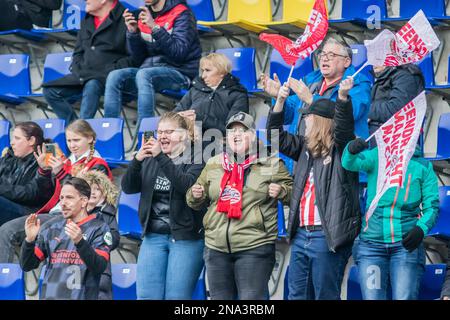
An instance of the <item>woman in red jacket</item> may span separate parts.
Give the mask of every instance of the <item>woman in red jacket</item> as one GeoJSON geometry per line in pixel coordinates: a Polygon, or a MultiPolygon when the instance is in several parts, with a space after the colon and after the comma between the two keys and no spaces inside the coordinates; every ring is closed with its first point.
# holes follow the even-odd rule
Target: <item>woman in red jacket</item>
{"type": "MultiPolygon", "coordinates": [[[[59,201],[61,187],[65,180],[77,175],[78,173],[93,170],[97,170],[103,172],[112,180],[112,173],[106,162],[94,148],[95,144],[96,134],[87,121],[79,119],[73,122],[66,128],[66,139],[67,145],[71,153],[69,157],[65,158],[60,152],[61,156],[49,156],[46,162],[46,154],[42,151],[46,147],[38,148],[34,155],[39,165],[38,173],[43,176],[51,177],[55,186],[55,190],[52,197],[42,208],[37,211],[40,220],[42,224],[54,217],[58,217],[61,212],[59,201]]],[[[28,215],[9,221],[0,227],[0,263],[4,263],[13,262],[14,254],[14,245],[20,245],[25,237],[24,225],[28,215]]],[[[41,186],[42,191],[47,187],[41,186]]]]}

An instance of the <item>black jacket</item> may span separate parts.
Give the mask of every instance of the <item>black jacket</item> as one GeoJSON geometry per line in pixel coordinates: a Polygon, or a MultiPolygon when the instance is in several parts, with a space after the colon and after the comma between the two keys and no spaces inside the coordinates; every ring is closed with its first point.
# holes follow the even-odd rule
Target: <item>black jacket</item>
{"type": "Polygon", "coordinates": [[[167,155],[161,153],[156,157],[147,158],[141,162],[134,158],[130,163],[121,183],[123,191],[128,194],[141,192],[139,207],[139,218],[144,234],[151,215],[151,205],[154,187],[157,176],[158,169],[161,168],[166,177],[171,182],[170,199],[170,207],[169,214],[171,233],[175,240],[187,240],[200,239],[204,237],[204,232],[202,222],[204,212],[196,211],[190,208],[186,202],[186,193],[191,186],[195,183],[204,166],[204,163],[194,165],[191,159],[186,159],[186,155],[175,160],[171,160],[167,155]]]}
{"type": "Polygon", "coordinates": [[[382,124],[388,120],[397,112],[424,90],[424,77],[419,67],[414,64],[409,64],[401,66],[386,68],[376,79],[371,92],[372,101],[368,118],[370,119],[369,124],[369,130],[370,134],[376,131],[382,124]]]}
{"type": "Polygon", "coordinates": [[[450,297],[450,240],[447,245],[448,249],[448,254],[446,272],[445,281],[442,288],[441,293],[441,298],[445,296],[450,297]]]}
{"type": "Polygon", "coordinates": [[[133,58],[139,62],[141,68],[145,68],[163,66],[174,68],[192,80],[198,73],[199,63],[202,51],[198,34],[195,16],[184,0],[166,0],[163,9],[158,12],[154,12],[149,8],[154,19],[165,14],[177,5],[182,5],[186,6],[187,10],[183,11],[174,21],[173,29],[169,30],[163,27],[153,33],[151,42],[143,39],[140,32],[134,33],[127,33],[127,43],[133,58]]]}
{"type": "Polygon", "coordinates": [[[89,212],[89,214],[97,214],[97,218],[101,220],[106,223],[109,227],[112,237],[112,245],[110,245],[110,251],[114,250],[118,247],[120,240],[120,234],[118,228],[118,224],[116,218],[116,214],[117,210],[114,206],[109,204],[104,205],[96,207],[89,212]]]}
{"type": "Polygon", "coordinates": [[[61,8],[62,0],[21,0],[23,9],[33,24],[43,27],[49,27],[51,18],[52,18],[52,14],[53,10],[57,10],[61,8]]]}
{"type": "Polygon", "coordinates": [[[78,86],[83,85],[89,80],[96,79],[105,84],[106,78],[110,71],[117,69],[138,66],[127,53],[126,46],[126,27],[122,15],[125,9],[119,1],[108,17],[96,31],[94,24],[94,16],[87,14],[81,23],[80,29],[78,33],[72,63],[70,67],[71,73],[61,78],[45,83],[43,87],[52,86],[78,86]]]}
{"type": "Polygon", "coordinates": [[[177,105],[174,111],[178,112],[191,109],[195,110],[196,114],[196,121],[202,121],[202,131],[204,132],[209,129],[218,129],[225,135],[225,125],[229,118],[240,111],[247,113],[249,112],[249,102],[246,89],[239,83],[239,79],[228,73],[215,90],[207,86],[201,78],[197,77],[192,83],[192,87],[189,91],[181,100],[177,105]]]}
{"type": "Polygon", "coordinates": [[[334,144],[330,156],[313,159],[309,154],[304,136],[293,135],[283,130],[284,112],[270,112],[268,120],[268,135],[271,129],[278,129],[280,133],[280,152],[297,161],[294,177],[294,183],[289,214],[288,231],[289,240],[293,238],[300,224],[299,219],[299,205],[311,167],[314,169],[314,178],[316,202],[329,249],[334,252],[343,246],[352,244],[361,229],[361,214],[359,205],[358,178],[358,173],[348,171],[343,168],[341,162],[341,157],[347,143],[355,138],[353,114],[351,100],[345,103],[337,99],[334,120],[335,124],[334,135],[334,144]]]}
{"type": "Polygon", "coordinates": [[[50,199],[54,191],[54,186],[50,175],[40,175],[38,172],[38,165],[32,153],[23,158],[15,157],[11,149],[8,149],[7,154],[0,159],[0,196],[12,201],[27,208],[30,213],[38,209],[50,199]]]}

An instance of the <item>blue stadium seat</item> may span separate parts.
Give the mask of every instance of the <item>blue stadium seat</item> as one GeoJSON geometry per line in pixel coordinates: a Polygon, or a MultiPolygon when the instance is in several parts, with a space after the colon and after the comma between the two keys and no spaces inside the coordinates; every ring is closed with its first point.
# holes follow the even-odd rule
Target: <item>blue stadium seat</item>
{"type": "Polygon", "coordinates": [[[18,105],[26,101],[21,97],[31,95],[31,84],[29,70],[29,56],[26,54],[5,54],[0,56],[0,83],[2,84],[0,87],[0,101],[14,105],[18,105]]]}
{"type": "Polygon", "coordinates": [[[450,18],[446,15],[445,4],[445,0],[432,0],[420,1],[400,0],[400,18],[407,20],[414,16],[419,10],[423,10],[423,11],[428,19],[446,19],[450,18]]]}
{"type": "Polygon", "coordinates": [[[213,5],[211,0],[187,0],[187,3],[194,13],[195,16],[198,21],[215,21],[215,18],[213,5]]]}
{"type": "Polygon", "coordinates": [[[55,80],[64,76],[70,73],[69,69],[72,62],[72,52],[65,52],[61,53],[51,53],[47,55],[44,64],[43,84],[48,82],[55,80]]]}
{"type": "Polygon", "coordinates": [[[97,134],[97,137],[95,147],[102,157],[107,161],[109,165],[114,166],[129,163],[125,160],[123,132],[124,121],[120,118],[99,118],[95,119],[87,119],[87,120],[97,134]]]}
{"type": "Polygon", "coordinates": [[[129,9],[130,11],[134,11],[140,9],[138,8],[145,5],[145,0],[120,0],[124,7],[129,9]]]}
{"type": "Polygon", "coordinates": [[[137,300],[136,285],[137,264],[111,264],[112,274],[112,288],[113,300],[137,300]]]}
{"type": "Polygon", "coordinates": [[[435,86],[434,72],[433,63],[433,58],[431,53],[424,58],[424,59],[417,63],[416,64],[418,65],[422,72],[425,79],[425,88],[429,89],[435,86]]]}
{"type": "Polygon", "coordinates": [[[0,264],[0,300],[25,300],[24,275],[20,265],[16,264],[2,263],[4,264],[0,264]]]}
{"type": "MultiPolygon", "coordinates": [[[[288,65],[282,58],[279,52],[274,49],[271,54],[270,61],[270,77],[273,78],[273,74],[276,73],[283,84],[286,81],[290,71],[292,65],[288,65]]],[[[292,77],[296,79],[302,78],[309,73],[313,71],[313,63],[310,56],[305,59],[298,59],[294,68],[292,77]]]]}
{"type": "Polygon", "coordinates": [[[141,146],[142,142],[142,136],[145,131],[154,131],[156,137],[156,132],[158,124],[160,117],[153,117],[149,118],[144,118],[142,119],[139,127],[138,134],[136,150],[139,150],[141,146]]]}
{"type": "Polygon", "coordinates": [[[44,138],[49,139],[58,144],[64,154],[67,156],[69,153],[66,142],[65,131],[65,120],[61,119],[42,119],[34,121],[43,129],[44,133],[44,138]]]}
{"type": "Polygon", "coordinates": [[[206,281],[205,272],[206,274],[205,268],[204,266],[197,282],[196,288],[195,288],[192,296],[192,300],[207,300],[206,281]]]}
{"type": "Polygon", "coordinates": [[[64,0],[63,15],[63,30],[80,30],[80,24],[86,13],[85,8],[85,0],[64,0]]]}
{"type": "Polygon", "coordinates": [[[427,160],[434,161],[446,161],[448,166],[448,161],[450,158],[450,144],[447,142],[450,141],[450,113],[444,113],[440,115],[438,127],[437,140],[437,149],[436,156],[431,158],[427,158],[427,160]]]}
{"type": "Polygon", "coordinates": [[[387,9],[385,0],[342,0],[342,10],[340,19],[333,19],[329,20],[331,29],[334,29],[350,31],[360,31],[366,29],[368,23],[373,24],[373,20],[368,20],[369,18],[373,19],[378,12],[380,13],[380,19],[385,20],[387,16],[387,9]]]}
{"type": "MultiPolygon", "coordinates": [[[[362,44],[354,44],[350,46],[352,50],[352,64],[356,70],[360,70],[359,69],[367,60],[367,51],[366,47],[362,44]]],[[[372,74],[371,75],[372,66],[369,65],[364,68],[361,72],[363,74],[373,83],[374,82],[374,78],[372,74]]]]}
{"type": "Polygon", "coordinates": [[[446,273],[446,264],[427,264],[425,270],[425,272],[422,279],[418,299],[421,300],[432,300],[439,299],[441,294],[442,286],[444,282],[446,273]]]}
{"type": "Polygon", "coordinates": [[[434,227],[429,231],[428,236],[431,236],[439,238],[443,238],[446,240],[450,239],[450,186],[439,186],[439,198],[440,202],[439,209],[439,214],[438,219],[434,227]]]}
{"type": "Polygon", "coordinates": [[[278,215],[277,219],[278,227],[278,238],[283,238],[287,237],[286,227],[285,226],[285,222],[284,207],[282,201],[278,201],[278,215]]]}
{"type": "Polygon", "coordinates": [[[255,60],[256,52],[254,48],[228,48],[224,49],[220,49],[216,50],[217,53],[221,53],[228,57],[232,64],[232,74],[240,79],[240,83],[247,89],[249,93],[261,92],[262,90],[257,88],[257,79],[255,65],[255,60]]]}
{"type": "Polygon", "coordinates": [[[138,211],[139,203],[141,193],[132,194],[128,194],[121,192],[119,200],[118,209],[118,224],[120,235],[141,240],[142,228],[139,221],[138,211]]]}
{"type": "MultiPolygon", "coordinates": [[[[418,299],[421,300],[428,300],[439,299],[442,286],[445,279],[446,264],[427,264],[425,267],[425,272],[421,280],[421,281],[418,299]]],[[[357,265],[353,265],[350,270],[348,279],[347,284],[347,300],[362,300],[362,295],[359,282],[357,265]]]]}
{"type": "Polygon", "coordinates": [[[0,152],[2,152],[5,147],[9,147],[10,145],[10,122],[7,120],[0,120],[0,152]]]}
{"type": "Polygon", "coordinates": [[[347,300],[362,300],[362,296],[358,275],[358,270],[356,265],[352,265],[349,271],[347,283],[347,300]]]}

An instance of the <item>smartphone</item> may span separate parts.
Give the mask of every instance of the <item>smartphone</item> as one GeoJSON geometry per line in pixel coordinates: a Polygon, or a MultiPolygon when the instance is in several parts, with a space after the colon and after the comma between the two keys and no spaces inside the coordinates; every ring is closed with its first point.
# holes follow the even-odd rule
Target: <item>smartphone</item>
{"type": "Polygon", "coordinates": [[[56,156],[56,148],[55,144],[51,143],[47,144],[45,144],[45,153],[48,154],[52,154],[55,158],[56,156]]]}
{"type": "Polygon", "coordinates": [[[154,131],[145,131],[144,134],[144,143],[145,143],[151,138],[155,138],[155,134],[154,131]]]}

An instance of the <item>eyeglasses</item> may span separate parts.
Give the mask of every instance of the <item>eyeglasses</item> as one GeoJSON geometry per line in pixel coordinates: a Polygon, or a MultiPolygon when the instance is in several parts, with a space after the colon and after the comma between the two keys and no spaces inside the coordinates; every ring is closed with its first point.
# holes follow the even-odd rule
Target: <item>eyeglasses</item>
{"type": "Polygon", "coordinates": [[[320,51],[318,54],[318,59],[320,60],[326,57],[328,61],[329,60],[333,60],[337,57],[341,57],[345,58],[349,57],[347,55],[343,55],[337,54],[333,52],[326,52],[320,51]]]}
{"type": "Polygon", "coordinates": [[[169,129],[167,130],[157,130],[157,134],[161,136],[162,135],[164,134],[169,135],[173,134],[175,131],[179,131],[179,129],[169,129]]]}
{"type": "Polygon", "coordinates": [[[236,133],[242,134],[248,131],[250,129],[246,128],[238,127],[240,128],[237,128],[227,129],[227,133],[232,134],[238,134],[236,133]]]}

